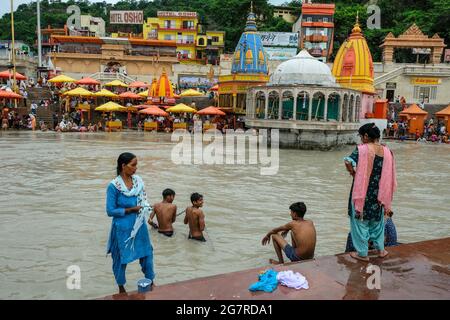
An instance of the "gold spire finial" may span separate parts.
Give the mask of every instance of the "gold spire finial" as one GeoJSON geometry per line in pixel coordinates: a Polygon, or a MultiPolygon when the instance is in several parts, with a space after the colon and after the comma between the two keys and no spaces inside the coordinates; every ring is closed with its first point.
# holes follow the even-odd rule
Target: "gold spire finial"
{"type": "Polygon", "coordinates": [[[357,11],[356,22],[353,29],[352,28],[352,33],[361,33],[362,30],[361,30],[359,22],[359,11],[357,11]]]}

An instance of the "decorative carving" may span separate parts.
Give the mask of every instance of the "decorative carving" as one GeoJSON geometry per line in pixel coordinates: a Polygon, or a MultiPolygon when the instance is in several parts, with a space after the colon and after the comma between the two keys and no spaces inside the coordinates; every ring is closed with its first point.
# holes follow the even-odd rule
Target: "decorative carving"
{"type": "Polygon", "coordinates": [[[390,32],[386,35],[385,39],[394,39],[395,37],[392,32],[390,32]]]}
{"type": "Polygon", "coordinates": [[[436,33],[435,33],[432,38],[433,39],[441,39],[441,37],[436,33]]]}
{"type": "Polygon", "coordinates": [[[420,29],[414,22],[401,36],[419,36],[423,37],[424,36],[426,37],[420,29]]]}

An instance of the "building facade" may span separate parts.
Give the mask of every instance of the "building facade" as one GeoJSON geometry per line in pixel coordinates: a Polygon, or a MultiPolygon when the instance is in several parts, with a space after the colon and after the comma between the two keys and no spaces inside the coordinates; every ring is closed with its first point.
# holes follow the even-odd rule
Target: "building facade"
{"type": "Polygon", "coordinates": [[[120,38],[92,37],[60,36],[52,36],[53,40],[57,45],[57,52],[51,52],[50,55],[54,66],[61,69],[67,75],[77,78],[81,78],[82,76],[91,75],[95,78],[100,78],[95,74],[110,73],[118,73],[126,75],[136,80],[148,81],[166,71],[170,77],[173,63],[178,63],[176,56],[176,45],[175,41],[166,41],[120,38]]]}
{"type": "Polygon", "coordinates": [[[222,54],[224,49],[224,44],[225,32],[221,31],[207,31],[204,23],[200,22],[196,12],[157,11],[157,17],[148,18],[146,23],[143,26],[143,35],[144,39],[163,40],[175,41],[177,46],[177,57],[180,62],[218,65],[220,61],[220,54],[222,54]]]}
{"type": "Polygon", "coordinates": [[[335,4],[302,3],[302,14],[293,27],[293,32],[300,32],[300,47],[307,50],[312,56],[317,58],[321,61],[326,63],[331,56],[333,48],[334,28],[334,20],[335,4]]]}
{"type": "Polygon", "coordinates": [[[427,106],[433,106],[437,105],[442,106],[448,105],[450,99],[450,65],[441,62],[442,60],[443,49],[447,46],[437,33],[430,37],[424,34],[416,24],[413,24],[403,33],[396,38],[391,32],[386,36],[382,45],[383,51],[383,61],[374,65],[375,76],[374,83],[377,94],[387,99],[391,102],[395,102],[396,98],[400,96],[404,97],[408,103],[414,103],[427,106]],[[427,57],[428,63],[399,63],[395,62],[394,55],[396,49],[402,49],[409,48],[415,50],[423,56],[427,57]]]}
{"type": "Polygon", "coordinates": [[[298,10],[295,8],[284,6],[274,6],[273,9],[273,16],[276,17],[282,18],[284,20],[289,23],[293,23],[298,19],[299,15],[298,10]]]}

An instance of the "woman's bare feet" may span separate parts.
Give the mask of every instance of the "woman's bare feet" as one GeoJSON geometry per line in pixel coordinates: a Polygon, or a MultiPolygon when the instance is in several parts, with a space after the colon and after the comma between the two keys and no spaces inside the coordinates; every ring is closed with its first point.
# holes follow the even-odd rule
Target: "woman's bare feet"
{"type": "Polygon", "coordinates": [[[356,252],[350,252],[350,256],[355,259],[366,262],[370,261],[369,260],[369,258],[367,257],[363,257],[359,256],[356,252]]]}
{"type": "Polygon", "coordinates": [[[387,256],[388,255],[388,251],[384,250],[380,251],[378,251],[378,257],[383,258],[387,256]]]}
{"type": "Polygon", "coordinates": [[[281,264],[279,261],[273,259],[269,259],[269,263],[276,265],[281,264]]]}

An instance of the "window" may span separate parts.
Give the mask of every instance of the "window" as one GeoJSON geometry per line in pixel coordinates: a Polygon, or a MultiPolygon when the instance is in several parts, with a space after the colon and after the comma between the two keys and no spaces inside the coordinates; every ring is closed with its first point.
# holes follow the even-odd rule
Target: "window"
{"type": "Polygon", "coordinates": [[[329,21],[327,17],[324,17],[323,20],[323,22],[328,22],[329,21]]]}
{"type": "Polygon", "coordinates": [[[164,40],[175,40],[173,35],[164,35],[164,40]]]}
{"type": "Polygon", "coordinates": [[[438,87],[435,86],[431,87],[430,99],[433,100],[435,100],[437,95],[437,88],[438,87]]]}
{"type": "Polygon", "coordinates": [[[192,21],[183,21],[182,24],[183,29],[194,29],[194,22],[192,21]]]}
{"type": "Polygon", "coordinates": [[[431,100],[435,100],[437,95],[437,87],[435,86],[426,87],[414,86],[414,99],[418,100],[419,102],[423,102],[422,101],[426,103],[430,101],[431,100]]]}
{"type": "Polygon", "coordinates": [[[212,42],[216,43],[220,41],[218,36],[213,36],[212,38],[212,42]]]}
{"type": "Polygon", "coordinates": [[[307,22],[312,22],[312,17],[307,17],[307,22]]]}
{"type": "Polygon", "coordinates": [[[168,29],[172,29],[175,28],[175,21],[171,20],[165,20],[164,23],[164,28],[168,29]]]}

